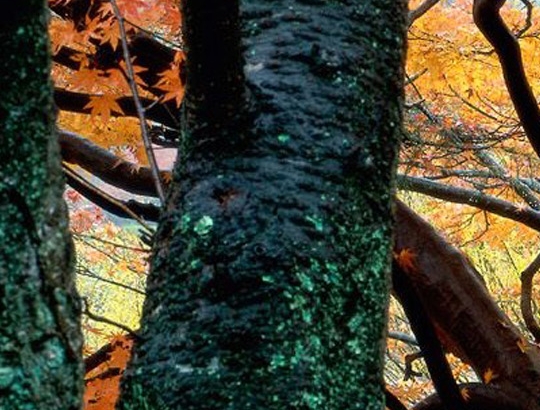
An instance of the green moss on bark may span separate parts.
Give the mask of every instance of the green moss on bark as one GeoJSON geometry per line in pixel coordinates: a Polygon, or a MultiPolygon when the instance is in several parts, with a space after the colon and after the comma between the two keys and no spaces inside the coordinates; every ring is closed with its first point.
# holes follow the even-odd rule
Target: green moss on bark
{"type": "Polygon", "coordinates": [[[2,94],[0,101],[0,241],[0,385],[1,408],[9,409],[80,409],[82,389],[81,336],[79,326],[78,300],[73,285],[73,257],[68,229],[66,207],[62,200],[63,188],[59,152],[54,125],[54,109],[51,84],[49,76],[50,62],[47,32],[47,4],[40,0],[26,0],[7,5],[0,18],[0,43],[3,53],[0,63],[0,87],[2,94]]]}
{"type": "Polygon", "coordinates": [[[124,394],[120,408],[125,409],[243,410],[248,409],[287,410],[359,409],[378,410],[383,407],[382,370],[391,238],[393,181],[401,120],[402,71],[407,4],[393,0],[338,2],[316,0],[245,1],[242,8],[247,84],[252,96],[251,124],[225,124],[220,135],[212,134],[212,146],[186,132],[187,143],[177,168],[168,206],[158,232],[143,317],[142,338],[123,386],[124,394]],[[221,135],[224,149],[217,150],[221,135]]]}

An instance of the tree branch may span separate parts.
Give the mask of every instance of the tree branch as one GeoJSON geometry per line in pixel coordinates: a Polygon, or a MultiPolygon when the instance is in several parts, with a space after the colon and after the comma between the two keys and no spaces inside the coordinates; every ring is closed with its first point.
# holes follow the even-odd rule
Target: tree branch
{"type": "Polygon", "coordinates": [[[540,341],[540,327],[534,317],[532,310],[532,289],[534,276],[540,268],[540,253],[527,268],[520,274],[521,286],[521,292],[520,305],[524,321],[528,329],[531,333],[537,343],[540,341]]]}
{"type": "MultiPolygon", "coordinates": [[[[123,160],[113,154],[107,150],[72,132],[63,130],[59,130],[59,139],[62,157],[63,161],[77,165],[104,181],[114,186],[136,194],[150,196],[156,196],[156,192],[151,170],[147,167],[141,167],[136,164],[123,160]]],[[[164,180],[170,180],[170,171],[162,171],[161,173],[164,180]]]]}
{"type": "Polygon", "coordinates": [[[517,40],[505,24],[499,12],[506,0],[474,0],[473,7],[473,17],[476,25],[495,50],[498,56],[503,72],[506,85],[522,126],[536,154],[540,157],[540,110],[525,73],[520,47],[517,40]]]}
{"type": "Polygon", "coordinates": [[[162,206],[165,204],[165,197],[164,188],[155,156],[152,146],[147,123],[145,116],[145,110],[142,105],[135,80],[135,76],[128,47],[127,38],[123,17],[120,13],[116,0],[110,0],[114,13],[119,25],[122,48],[124,56],[124,61],[126,65],[128,82],[132,93],[137,115],[141,130],[141,134],[150,168],[152,178],[157,194],[162,206]]]}
{"type": "Polygon", "coordinates": [[[410,280],[406,271],[394,260],[392,268],[392,280],[393,290],[401,304],[417,339],[437,393],[447,408],[455,410],[465,410],[466,405],[456,383],[442,347],[437,337],[435,330],[427,313],[426,309],[418,295],[413,283],[410,280]]]}
{"type": "Polygon", "coordinates": [[[530,404],[530,409],[539,408],[536,403],[538,387],[536,379],[529,375],[536,374],[540,368],[540,354],[538,350],[530,346],[507,316],[499,309],[489,294],[478,273],[463,253],[449,244],[426,222],[399,201],[397,201],[395,240],[395,253],[399,255],[406,248],[413,256],[411,269],[406,271],[408,277],[413,284],[445,348],[471,365],[481,378],[489,368],[499,376],[490,383],[503,387],[506,391],[523,397],[523,403],[530,404]]]}
{"type": "Polygon", "coordinates": [[[440,0],[424,0],[424,2],[419,5],[416,9],[409,11],[409,26],[411,26],[414,22],[415,21],[421,17],[437,4],[438,4],[440,0]]]}
{"type": "Polygon", "coordinates": [[[397,179],[398,188],[428,195],[432,197],[456,203],[460,203],[469,205],[521,223],[537,231],[540,231],[540,212],[534,210],[530,208],[519,207],[510,202],[491,196],[475,190],[450,186],[429,180],[424,178],[399,175],[397,179]]]}
{"type": "Polygon", "coordinates": [[[133,219],[139,222],[148,232],[152,232],[149,226],[141,219],[144,218],[148,221],[157,221],[161,209],[151,204],[142,204],[132,200],[125,203],[114,198],[96,187],[77,174],[68,167],[64,165],[64,171],[67,182],[70,186],[86,198],[107,211],[121,217],[133,219]]]}

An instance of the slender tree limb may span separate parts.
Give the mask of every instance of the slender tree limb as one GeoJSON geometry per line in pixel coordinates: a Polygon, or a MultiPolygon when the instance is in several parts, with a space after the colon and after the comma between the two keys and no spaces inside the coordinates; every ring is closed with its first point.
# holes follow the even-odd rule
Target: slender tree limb
{"type": "Polygon", "coordinates": [[[134,205],[135,201],[131,201],[126,204],[118,200],[96,187],[92,184],[65,165],[63,165],[64,172],[69,185],[82,195],[90,198],[88,199],[107,210],[115,211],[123,217],[128,217],[137,221],[146,231],[151,232],[153,231],[142,218],[129,207],[130,205],[140,211],[146,211],[152,216],[151,212],[157,208],[152,205],[148,206],[138,205],[139,206],[134,205]],[[123,212],[125,216],[121,214],[123,212]]]}
{"type": "Polygon", "coordinates": [[[497,160],[494,155],[486,150],[475,150],[475,156],[499,179],[509,184],[516,194],[526,202],[529,207],[537,211],[540,210],[540,202],[537,196],[529,186],[518,178],[509,176],[505,169],[497,160]]]}
{"type": "MultiPolygon", "coordinates": [[[[77,165],[104,181],[114,186],[136,194],[150,196],[156,196],[156,191],[152,176],[151,170],[146,167],[141,167],[136,164],[121,159],[105,149],[80,136],[75,133],[64,130],[59,130],[59,139],[63,161],[77,165]]],[[[165,180],[170,180],[170,172],[166,171],[162,171],[162,175],[165,180]]]]}
{"type": "Polygon", "coordinates": [[[516,33],[516,38],[520,38],[521,37],[532,27],[532,23],[533,5],[530,0],[521,0],[521,1],[525,6],[527,12],[526,15],[524,26],[516,33]]]}
{"type": "Polygon", "coordinates": [[[404,309],[412,329],[418,341],[434,385],[437,392],[441,400],[448,409],[459,410],[465,410],[467,406],[462,396],[454,378],[445,354],[436,334],[435,330],[431,321],[413,283],[409,279],[407,272],[394,260],[392,271],[393,290],[404,309]]]}
{"type": "Polygon", "coordinates": [[[525,73],[520,47],[517,40],[508,28],[500,15],[500,9],[507,0],[474,0],[473,7],[473,17],[476,25],[495,50],[498,56],[503,72],[506,85],[522,126],[536,154],[540,157],[540,110],[525,73]]]}
{"type": "Polygon", "coordinates": [[[406,333],[394,331],[389,331],[388,334],[388,338],[400,341],[407,344],[415,346],[419,346],[417,340],[413,336],[406,333]]]}
{"type": "Polygon", "coordinates": [[[84,305],[83,314],[84,314],[94,321],[108,324],[116,327],[127,332],[131,336],[137,338],[138,336],[135,330],[131,329],[130,327],[118,322],[108,318],[96,314],[90,311],[88,300],[84,298],[84,305]]]}
{"type": "Polygon", "coordinates": [[[78,269],[77,274],[84,276],[119,287],[141,295],[145,295],[145,292],[131,286],[115,281],[105,278],[99,275],[94,273],[88,269],[84,268],[80,268],[82,269],[78,269]]]}
{"type": "Polygon", "coordinates": [[[140,126],[142,138],[151,172],[151,174],[156,191],[162,206],[165,202],[165,194],[164,188],[155,156],[152,146],[145,114],[145,109],[143,108],[135,80],[135,76],[132,64],[128,45],[126,32],[123,18],[118,8],[116,0],[110,0],[114,13],[119,25],[120,31],[120,36],[124,58],[124,61],[126,65],[128,82],[131,89],[140,126]]]}
{"type": "Polygon", "coordinates": [[[531,333],[537,343],[540,342],[540,327],[535,318],[532,309],[532,294],[533,278],[540,268],[540,253],[520,275],[521,285],[521,290],[520,305],[524,321],[528,329],[531,333]]]}
{"type": "Polygon", "coordinates": [[[440,199],[456,203],[460,203],[469,205],[521,223],[540,232],[540,212],[534,210],[530,208],[519,207],[512,203],[483,193],[475,190],[450,186],[424,178],[399,175],[397,179],[398,188],[425,194],[440,199]]]}
{"type": "Polygon", "coordinates": [[[421,17],[426,13],[433,7],[441,1],[439,0],[424,0],[424,2],[419,5],[416,9],[409,11],[409,26],[411,26],[415,21],[421,17]]]}
{"type": "Polygon", "coordinates": [[[416,372],[413,368],[413,363],[417,360],[423,357],[423,355],[421,351],[417,351],[409,354],[406,354],[404,358],[404,366],[405,364],[404,375],[403,380],[406,381],[411,379],[414,377],[418,377],[422,376],[422,373],[416,372]]]}

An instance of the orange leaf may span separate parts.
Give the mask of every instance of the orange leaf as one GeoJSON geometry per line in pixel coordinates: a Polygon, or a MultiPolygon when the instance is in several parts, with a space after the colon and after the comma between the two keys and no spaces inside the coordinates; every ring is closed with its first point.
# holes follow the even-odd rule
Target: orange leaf
{"type": "Polygon", "coordinates": [[[483,377],[483,379],[485,384],[489,384],[490,382],[498,377],[498,374],[494,372],[491,368],[489,368],[484,372],[483,377]]]}
{"type": "Polygon", "coordinates": [[[83,108],[87,109],[87,108],[91,109],[91,114],[93,117],[100,116],[105,123],[109,120],[111,112],[115,112],[119,114],[123,114],[123,111],[117,102],[117,98],[112,95],[105,94],[103,95],[95,96],[91,96],[88,104],[83,108]]]}
{"type": "Polygon", "coordinates": [[[398,252],[394,252],[394,257],[399,266],[407,273],[416,271],[417,270],[415,262],[417,256],[415,252],[408,248],[403,248],[398,252]]]}
{"type": "Polygon", "coordinates": [[[178,66],[173,66],[159,74],[161,78],[156,85],[157,88],[165,92],[163,97],[163,101],[166,101],[174,99],[176,102],[177,107],[179,107],[181,103],[184,96],[184,88],[180,78],[180,72],[178,66]]]}
{"type": "Polygon", "coordinates": [[[528,347],[528,345],[527,341],[523,338],[522,337],[518,339],[517,343],[516,343],[518,347],[522,353],[525,353],[528,347]]]}

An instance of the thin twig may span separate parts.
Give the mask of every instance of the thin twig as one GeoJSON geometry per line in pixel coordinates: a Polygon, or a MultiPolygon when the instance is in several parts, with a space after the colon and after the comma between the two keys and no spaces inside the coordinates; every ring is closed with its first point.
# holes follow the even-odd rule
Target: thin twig
{"type": "Polygon", "coordinates": [[[128,24],[140,31],[146,34],[160,42],[168,45],[175,49],[179,50],[183,50],[184,48],[183,44],[177,44],[154,32],[146,29],[139,25],[128,19],[124,18],[124,21],[128,24]]]}
{"type": "Polygon", "coordinates": [[[113,320],[96,314],[90,311],[89,304],[86,298],[83,298],[84,306],[83,313],[87,316],[92,320],[98,322],[105,323],[119,328],[123,330],[134,337],[138,337],[137,333],[129,327],[121,323],[117,322],[113,320]]]}
{"type": "Polygon", "coordinates": [[[532,17],[533,7],[532,3],[528,0],[521,0],[521,2],[525,5],[527,12],[525,23],[523,27],[515,34],[516,38],[519,38],[523,36],[523,34],[529,30],[532,25],[532,17]]]}
{"type": "Polygon", "coordinates": [[[524,321],[528,329],[533,336],[536,343],[540,342],[540,327],[534,317],[531,304],[532,298],[532,284],[534,276],[540,268],[540,255],[539,253],[532,262],[520,275],[521,285],[521,292],[520,305],[524,321]]]}
{"type": "Polygon", "coordinates": [[[84,276],[116,286],[120,287],[138,294],[145,295],[145,292],[131,286],[118,282],[102,277],[94,273],[86,268],[80,268],[77,272],[78,275],[84,276]]]}
{"type": "Polygon", "coordinates": [[[131,251],[145,253],[149,253],[150,249],[139,247],[128,246],[117,242],[107,240],[93,235],[85,234],[72,234],[75,238],[88,239],[94,240],[102,243],[106,245],[111,245],[115,247],[131,251]]]}
{"type": "Polygon", "coordinates": [[[395,331],[389,331],[388,334],[388,338],[400,341],[407,344],[411,345],[418,346],[418,343],[415,337],[410,335],[406,333],[395,331]]]}
{"type": "Polygon", "coordinates": [[[124,204],[97,187],[73,170],[68,166],[66,164],[62,164],[62,167],[65,173],[77,181],[115,205],[116,206],[121,209],[133,219],[137,221],[144,229],[151,233],[153,232],[152,228],[142,219],[124,204]]]}
{"type": "Polygon", "coordinates": [[[415,21],[426,13],[440,1],[441,0],[426,0],[415,9],[410,11],[409,14],[409,26],[411,26],[414,22],[415,21]]]}
{"type": "Polygon", "coordinates": [[[121,43],[126,66],[128,82],[133,95],[133,98],[139,120],[143,142],[158,195],[162,205],[165,203],[165,198],[163,186],[156,160],[152,147],[151,140],[144,112],[144,108],[140,100],[136,83],[134,72],[128,47],[126,30],[125,29],[124,19],[119,10],[116,0],[110,0],[114,13],[119,25],[121,43]]]}

